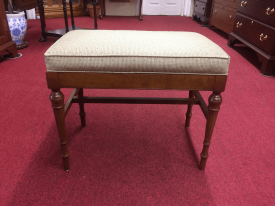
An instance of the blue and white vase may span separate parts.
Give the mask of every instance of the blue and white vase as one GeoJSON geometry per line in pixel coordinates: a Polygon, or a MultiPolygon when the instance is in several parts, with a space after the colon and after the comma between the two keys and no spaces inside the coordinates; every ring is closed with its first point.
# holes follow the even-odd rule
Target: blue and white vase
{"type": "Polygon", "coordinates": [[[13,14],[6,14],[8,22],[11,35],[12,39],[16,44],[18,50],[19,49],[24,48],[28,46],[28,44],[25,40],[26,33],[27,27],[27,22],[25,18],[25,13],[23,12],[19,12],[21,13],[13,14]]]}

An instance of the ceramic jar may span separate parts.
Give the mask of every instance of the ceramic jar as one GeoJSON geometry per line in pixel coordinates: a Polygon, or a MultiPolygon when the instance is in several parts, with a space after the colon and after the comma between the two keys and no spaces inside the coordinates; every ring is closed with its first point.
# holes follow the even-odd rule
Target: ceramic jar
{"type": "Polygon", "coordinates": [[[25,39],[27,27],[27,22],[25,18],[25,13],[23,12],[21,12],[17,14],[6,14],[12,39],[16,44],[17,47],[23,44],[26,44],[25,39]]]}

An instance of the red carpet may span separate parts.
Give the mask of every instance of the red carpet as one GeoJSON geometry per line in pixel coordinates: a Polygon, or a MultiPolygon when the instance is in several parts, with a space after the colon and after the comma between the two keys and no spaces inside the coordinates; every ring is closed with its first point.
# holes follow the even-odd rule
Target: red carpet
{"type": "MultiPolygon", "coordinates": [[[[240,47],[232,49],[226,46],[227,42],[225,34],[202,27],[190,18],[183,17],[145,16],[142,22],[135,17],[108,17],[98,21],[98,29],[104,29],[188,31],[201,33],[222,47],[231,57],[228,81],[226,91],[222,93],[223,101],[210,147],[210,154],[205,172],[199,171],[198,164],[204,136],[205,120],[199,107],[194,106],[190,129],[184,129],[186,106],[146,105],[86,105],[87,126],[81,129],[78,108],[75,104],[66,119],[71,165],[71,170],[65,173],[62,169],[59,141],[49,98],[50,92],[46,87],[44,53],[57,39],[49,36],[46,43],[37,42],[41,35],[40,20],[28,20],[28,29],[26,39],[29,43],[29,47],[19,51],[24,56],[14,60],[0,60],[0,126],[0,205],[127,205],[174,205],[274,205],[275,197],[275,145],[274,141],[275,125],[275,78],[262,76],[257,68],[259,66],[256,54],[248,48],[240,47]]],[[[128,96],[187,97],[187,92],[175,91],[89,90],[83,93],[101,96],[128,96]]],[[[89,17],[74,18],[78,27],[93,28],[93,20],[89,17]]],[[[48,30],[60,28],[64,25],[63,19],[51,19],[46,21],[48,30]]],[[[71,90],[64,90],[64,94],[68,95],[71,90]]],[[[206,92],[203,96],[207,98],[210,93],[206,92]]]]}

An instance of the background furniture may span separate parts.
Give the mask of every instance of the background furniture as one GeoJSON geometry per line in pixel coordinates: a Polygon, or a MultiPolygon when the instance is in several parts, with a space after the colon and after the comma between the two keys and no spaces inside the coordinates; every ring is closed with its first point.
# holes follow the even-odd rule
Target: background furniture
{"type": "MultiPolygon", "coordinates": [[[[50,31],[46,31],[45,28],[46,28],[45,17],[43,2],[43,0],[37,0],[38,7],[40,18],[42,32],[42,36],[39,40],[40,42],[44,42],[47,41],[47,36],[61,37],[62,36],[71,30],[75,30],[82,29],[82,28],[75,26],[74,21],[74,16],[72,6],[72,0],[69,1],[70,8],[71,22],[72,26],[69,27],[68,25],[67,12],[67,6],[66,0],[62,0],[63,9],[65,25],[65,28],[61,29],[54,30],[50,31]]],[[[95,25],[95,29],[97,29],[97,17],[94,18],[95,25]]],[[[86,4],[87,2],[85,0],[84,5],[86,9],[86,4]]],[[[92,0],[94,4],[95,2],[96,4],[96,0],[92,0]]]]}
{"type": "Polygon", "coordinates": [[[208,26],[210,14],[211,10],[212,0],[195,0],[193,16],[193,20],[197,20],[201,25],[201,26],[206,27],[208,26]]]}
{"type": "MultiPolygon", "coordinates": [[[[12,0],[13,6],[13,10],[26,10],[30,9],[35,8],[37,4],[37,0],[12,0]]],[[[5,4],[5,7],[7,11],[7,7],[8,3],[7,5],[8,0],[4,0],[5,4]]]]}
{"type": "MultiPolygon", "coordinates": [[[[25,17],[27,20],[26,10],[32,9],[36,7],[37,3],[37,0],[12,0],[13,8],[14,11],[20,10],[25,11],[25,17]]],[[[8,4],[8,0],[4,0],[6,12],[8,10],[7,8],[8,4]]]]}
{"type": "MultiPolygon", "coordinates": [[[[139,20],[143,20],[142,11],[141,13],[142,8],[142,4],[143,0],[140,0],[139,11],[139,20]]],[[[103,16],[106,16],[106,9],[105,4],[106,6],[105,1],[106,0],[101,0],[99,1],[103,2],[103,10],[100,11],[102,11],[101,14],[103,13],[103,16]]],[[[124,2],[126,1],[122,1],[120,2],[124,2]]]]}
{"type": "Polygon", "coordinates": [[[18,55],[15,42],[12,41],[11,37],[8,23],[5,10],[4,4],[3,0],[0,0],[0,53],[4,51],[7,51],[11,56],[12,57],[17,57],[18,55]]]}
{"type": "Polygon", "coordinates": [[[238,4],[238,0],[214,0],[212,7],[210,18],[209,26],[210,28],[213,26],[223,31],[228,34],[233,31],[234,24],[237,11],[238,4]]]}
{"type": "MultiPolygon", "coordinates": [[[[51,18],[63,18],[64,16],[62,1],[63,0],[48,0],[46,1],[47,2],[43,1],[44,9],[44,15],[46,19],[51,18]]],[[[86,14],[86,13],[83,0],[80,0],[79,3],[76,3],[72,2],[72,7],[74,16],[85,16],[86,14]]],[[[35,15],[39,16],[39,12],[37,9],[37,14],[35,15]]],[[[70,10],[69,11],[68,9],[67,14],[70,15],[70,10]]],[[[69,7],[69,3],[67,1],[67,7],[69,7]]]]}
{"type": "Polygon", "coordinates": [[[252,49],[257,52],[259,60],[262,63],[260,71],[262,75],[273,75],[275,68],[275,5],[275,1],[265,0],[258,1],[254,0],[247,0],[245,1],[239,1],[238,12],[235,21],[235,25],[232,33],[230,33],[228,42],[228,46],[233,46],[238,41],[243,43],[252,49]]]}

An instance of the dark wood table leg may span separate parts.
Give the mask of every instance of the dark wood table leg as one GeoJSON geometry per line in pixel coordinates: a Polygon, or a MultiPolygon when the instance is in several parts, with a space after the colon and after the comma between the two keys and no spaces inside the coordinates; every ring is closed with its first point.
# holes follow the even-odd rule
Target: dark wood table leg
{"type": "Polygon", "coordinates": [[[66,33],[69,32],[68,22],[67,13],[66,0],[62,0],[63,8],[64,18],[66,30],[66,33]]]}
{"type": "Polygon", "coordinates": [[[72,29],[75,30],[75,26],[73,13],[72,0],[69,0],[70,8],[71,17],[72,29]]]}
{"type": "Polygon", "coordinates": [[[46,23],[45,22],[45,17],[44,13],[43,0],[37,0],[38,7],[40,19],[42,33],[42,37],[38,40],[41,42],[43,42],[47,41],[47,36],[45,34],[46,23]]]}
{"type": "Polygon", "coordinates": [[[93,7],[94,13],[94,25],[95,31],[97,28],[97,21],[96,8],[96,4],[97,4],[96,0],[92,0],[93,7]]]}
{"type": "Polygon", "coordinates": [[[100,2],[100,12],[101,10],[99,17],[101,19],[103,19],[104,14],[103,10],[104,12],[104,9],[103,0],[99,0],[100,2]]]}
{"type": "Polygon", "coordinates": [[[62,92],[58,89],[56,90],[52,90],[52,92],[50,96],[50,101],[51,99],[52,106],[54,113],[55,118],[58,131],[60,139],[61,149],[61,155],[63,162],[63,167],[65,171],[68,171],[70,167],[69,166],[69,154],[67,146],[67,141],[65,129],[65,122],[64,103],[64,96],[62,92]]]}
{"type": "Polygon", "coordinates": [[[105,0],[101,0],[103,3],[103,15],[105,18],[106,14],[106,11],[105,0]]]}
{"type": "Polygon", "coordinates": [[[220,108],[220,106],[222,102],[222,98],[220,94],[221,93],[214,93],[212,94],[211,94],[208,100],[209,101],[208,110],[207,121],[206,125],[205,138],[203,144],[203,149],[201,154],[201,158],[200,167],[199,165],[200,170],[205,170],[206,163],[208,156],[208,152],[210,144],[211,138],[215,124],[218,112],[220,108]]]}
{"type": "MultiPolygon", "coordinates": [[[[79,104],[80,111],[79,113],[81,121],[81,126],[84,126],[82,127],[86,126],[86,120],[85,118],[86,114],[84,108],[84,104],[85,103],[81,102],[79,104]]],[[[82,88],[80,89],[79,90],[78,96],[80,99],[83,98],[83,88],[82,88]]]]}
{"type": "MultiPolygon", "coordinates": [[[[185,126],[187,129],[190,125],[191,118],[192,114],[192,108],[193,104],[188,104],[188,110],[187,108],[186,119],[185,126]]],[[[193,98],[194,96],[193,92],[190,90],[189,93],[189,98],[193,98]]]]}
{"type": "Polygon", "coordinates": [[[139,13],[139,20],[143,20],[142,11],[142,1],[144,0],[140,0],[140,4],[139,13]]]}

